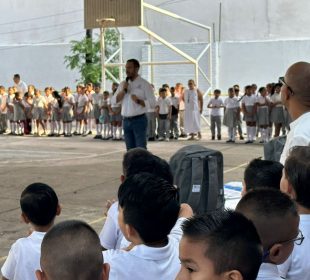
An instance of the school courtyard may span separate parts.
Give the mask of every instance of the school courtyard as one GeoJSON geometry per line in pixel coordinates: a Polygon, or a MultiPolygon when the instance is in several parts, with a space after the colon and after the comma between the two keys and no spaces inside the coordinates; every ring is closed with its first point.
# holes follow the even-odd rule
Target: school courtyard
{"type": "MultiPolygon", "coordinates": [[[[123,141],[110,141],[94,140],[93,136],[65,138],[31,137],[8,136],[0,135],[0,174],[1,178],[0,207],[0,265],[2,265],[12,243],[19,238],[27,235],[30,227],[20,222],[19,198],[22,191],[28,184],[35,182],[45,182],[54,188],[58,195],[62,208],[61,216],[57,218],[56,222],[68,219],[81,219],[89,223],[99,232],[103,225],[106,200],[116,198],[118,188],[122,171],[121,166],[122,158],[125,151],[125,145],[123,141]]],[[[200,144],[213,149],[220,150],[224,156],[224,183],[242,180],[244,168],[250,159],[263,156],[263,146],[258,144],[246,145],[242,142],[234,144],[226,144],[225,140],[219,141],[211,141],[209,133],[205,127],[202,141],[192,141],[182,140],[166,142],[152,142],[148,144],[149,151],[167,160],[181,147],[191,144],[200,144]]]]}

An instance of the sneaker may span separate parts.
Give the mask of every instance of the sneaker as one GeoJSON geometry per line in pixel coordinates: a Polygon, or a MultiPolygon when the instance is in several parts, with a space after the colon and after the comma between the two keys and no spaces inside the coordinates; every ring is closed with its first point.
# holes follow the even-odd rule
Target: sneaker
{"type": "Polygon", "coordinates": [[[71,132],[70,134],[67,134],[67,137],[72,137],[72,136],[71,132]]]}
{"type": "Polygon", "coordinates": [[[168,138],[163,139],[167,142],[171,141],[168,139],[170,138],[168,138]]]}
{"type": "Polygon", "coordinates": [[[103,137],[101,135],[97,135],[92,139],[101,139],[103,137]]]}

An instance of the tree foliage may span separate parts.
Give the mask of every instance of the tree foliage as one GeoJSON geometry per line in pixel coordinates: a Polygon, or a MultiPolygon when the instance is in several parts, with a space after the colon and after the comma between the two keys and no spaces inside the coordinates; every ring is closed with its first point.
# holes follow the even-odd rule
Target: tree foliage
{"type": "MultiPolygon", "coordinates": [[[[96,83],[101,82],[101,62],[100,41],[100,37],[96,36],[93,40],[89,38],[84,38],[80,41],[75,40],[71,41],[70,55],[64,56],[66,67],[72,70],[77,70],[80,74],[80,79],[77,81],[85,83],[89,82],[96,83]],[[91,63],[86,63],[86,58],[91,61],[91,63]]],[[[106,29],[105,36],[105,55],[106,59],[109,57],[119,48],[118,33],[115,29],[106,29]]],[[[119,68],[107,68],[117,79],[119,76],[119,68]]],[[[115,62],[117,57],[110,62],[115,62]]],[[[107,74],[107,79],[111,79],[107,74]]]]}

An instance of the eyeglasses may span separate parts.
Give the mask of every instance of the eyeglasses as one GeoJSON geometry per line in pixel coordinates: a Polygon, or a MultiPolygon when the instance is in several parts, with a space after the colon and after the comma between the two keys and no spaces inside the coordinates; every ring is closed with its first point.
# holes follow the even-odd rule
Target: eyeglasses
{"type": "MultiPolygon", "coordinates": [[[[285,241],[277,242],[277,244],[284,244],[292,242],[294,242],[294,244],[299,246],[300,245],[302,244],[305,238],[303,235],[302,231],[300,229],[298,233],[298,234],[295,238],[291,239],[285,241]]],[[[264,251],[263,256],[263,262],[265,261],[267,257],[270,253],[270,252],[269,248],[267,251],[264,251]]]]}
{"type": "Polygon", "coordinates": [[[285,82],[285,78],[284,77],[280,77],[279,80],[278,80],[281,85],[284,85],[288,88],[292,95],[294,94],[294,92],[290,86],[285,82]]]}

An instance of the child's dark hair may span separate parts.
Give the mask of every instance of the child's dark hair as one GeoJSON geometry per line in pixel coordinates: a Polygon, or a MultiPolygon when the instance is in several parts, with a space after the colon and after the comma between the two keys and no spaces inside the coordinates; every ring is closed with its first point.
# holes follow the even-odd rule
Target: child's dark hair
{"type": "Polygon", "coordinates": [[[154,155],[148,151],[144,149],[140,148],[135,148],[130,150],[124,155],[123,162],[123,171],[125,176],[127,177],[144,172],[150,173],[164,179],[169,182],[167,183],[173,184],[173,176],[168,162],[154,155]]]}
{"type": "Polygon", "coordinates": [[[159,93],[166,92],[167,92],[167,88],[163,87],[159,89],[159,93]]]}
{"type": "Polygon", "coordinates": [[[193,242],[202,242],[205,246],[205,256],[213,262],[215,273],[218,275],[233,270],[238,270],[242,275],[244,280],[255,280],[262,262],[262,247],[259,236],[253,223],[241,214],[228,210],[221,210],[213,213],[199,216],[195,216],[184,222],[182,226],[183,232],[183,236],[193,242]]]}
{"type": "Polygon", "coordinates": [[[175,87],[171,87],[170,90],[171,91],[175,91],[175,87]]]}
{"type": "Polygon", "coordinates": [[[296,195],[295,199],[297,203],[306,208],[310,209],[310,190],[309,186],[310,172],[310,146],[296,146],[291,150],[289,155],[286,160],[284,168],[286,177],[288,181],[292,186],[296,195]]]}
{"type": "Polygon", "coordinates": [[[282,239],[283,229],[284,228],[288,229],[286,220],[290,217],[298,217],[297,209],[295,203],[291,200],[289,196],[283,193],[279,190],[268,188],[261,188],[248,191],[239,202],[236,208],[236,211],[241,213],[251,220],[255,225],[263,244],[265,250],[267,250],[273,245],[282,239]]]}
{"type": "Polygon", "coordinates": [[[58,91],[53,91],[52,94],[57,101],[60,109],[61,108],[62,108],[63,103],[62,105],[62,99],[58,91]]]}
{"type": "Polygon", "coordinates": [[[269,187],[271,188],[280,189],[280,183],[282,175],[283,166],[281,163],[274,161],[258,159],[253,159],[248,165],[245,169],[244,174],[244,179],[246,186],[247,191],[255,188],[262,187],[269,187]]]}
{"type": "Polygon", "coordinates": [[[135,175],[128,177],[120,187],[118,193],[119,204],[123,211],[124,222],[132,226],[138,233],[140,237],[146,245],[152,243],[167,241],[167,237],[177,220],[180,208],[180,205],[178,201],[178,193],[176,187],[159,177],[148,173],[140,173],[135,175]]]}
{"type": "Polygon", "coordinates": [[[41,248],[41,261],[42,269],[49,275],[49,279],[64,279],[68,280],[83,279],[90,279],[95,280],[102,279],[102,268],[103,262],[102,249],[100,244],[100,240],[94,229],[84,222],[72,220],[58,223],[49,230],[44,237],[41,248]]]}
{"type": "Polygon", "coordinates": [[[221,90],[219,89],[215,89],[214,92],[214,94],[220,94],[221,92],[221,90]]]}
{"type": "Polygon", "coordinates": [[[43,183],[34,183],[30,185],[22,192],[20,200],[20,204],[22,212],[27,216],[31,223],[38,226],[46,226],[50,224],[54,219],[56,215],[58,206],[58,198],[54,190],[49,186],[43,183]]]}
{"type": "Polygon", "coordinates": [[[265,90],[267,89],[264,87],[260,87],[259,89],[259,93],[261,93],[265,90]]]}

